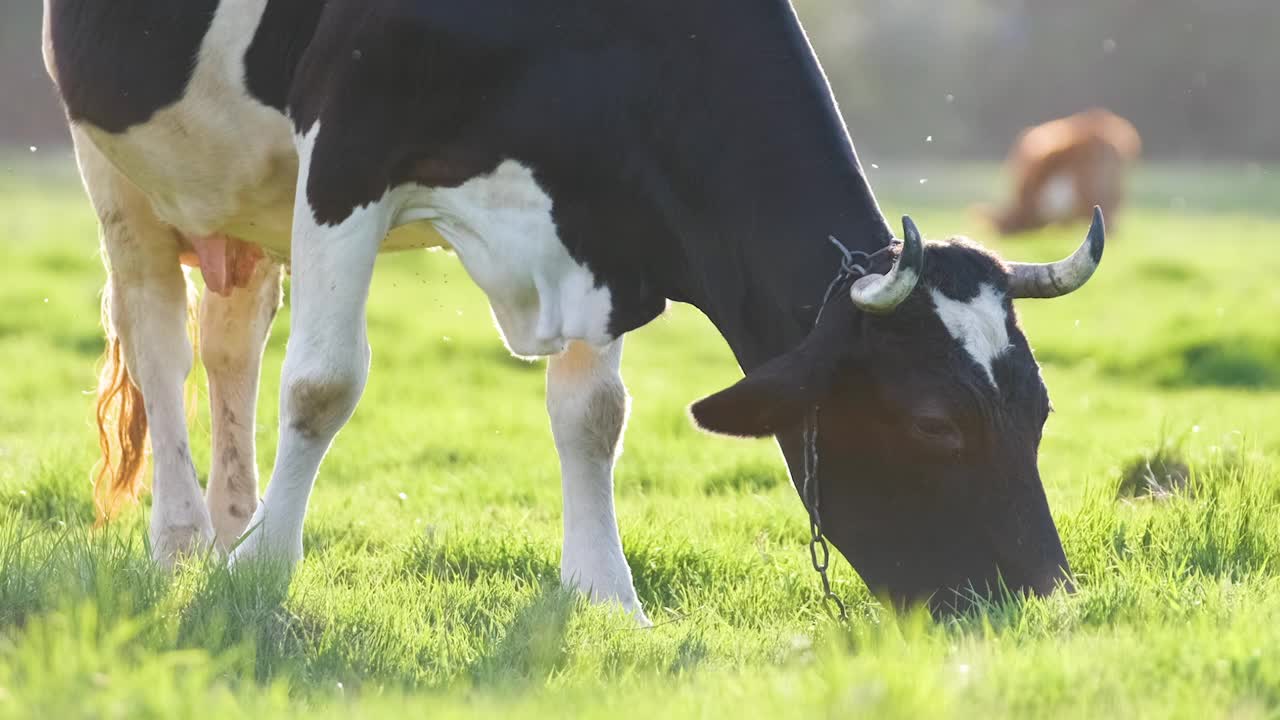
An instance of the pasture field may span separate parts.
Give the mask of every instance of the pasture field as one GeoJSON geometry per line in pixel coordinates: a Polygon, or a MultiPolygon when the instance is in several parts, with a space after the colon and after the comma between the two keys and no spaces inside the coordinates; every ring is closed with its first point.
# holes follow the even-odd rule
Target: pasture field
{"type": "MultiPolygon", "coordinates": [[[[1019,308],[1056,405],[1042,447],[1041,470],[1080,590],[1074,596],[996,606],[945,623],[881,608],[843,561],[834,567],[836,589],[851,605],[847,628],[827,619],[807,557],[805,516],[772,442],[712,438],[692,428],[685,406],[740,376],[723,342],[693,309],[679,306],[629,339],[623,368],[634,402],[616,487],[624,544],[654,629],[640,630],[611,608],[590,606],[558,589],[561,483],[543,403],[543,364],[510,359],[497,338],[483,298],[447,253],[400,254],[381,258],[369,309],[374,368],[363,402],[323,466],[306,526],[307,558],[291,581],[262,567],[231,575],[214,560],[190,562],[171,577],[153,570],[146,555],[144,512],[135,509],[105,531],[94,531],[87,474],[96,456],[88,392],[101,348],[98,295],[102,281],[93,217],[64,160],[0,160],[0,717],[473,717],[719,718],[724,717],[1275,717],[1280,709],[1280,174],[1262,168],[1150,169],[1137,177],[1136,206],[1119,219],[1098,276],[1080,293],[1057,301],[1021,301],[1019,308]],[[1155,496],[1116,499],[1121,482],[1155,490],[1155,496]]],[[[997,183],[991,167],[871,173],[890,216],[909,210],[928,237],[958,231],[990,239],[964,208],[997,183]]],[[[258,426],[259,464],[265,477],[274,456],[278,376],[288,325],[287,307],[277,321],[267,353],[258,426]]],[[[1073,249],[1085,230],[1082,224],[993,245],[1013,260],[1049,260],[1073,249]]],[[[197,467],[208,468],[206,411],[193,424],[197,467]]]]}

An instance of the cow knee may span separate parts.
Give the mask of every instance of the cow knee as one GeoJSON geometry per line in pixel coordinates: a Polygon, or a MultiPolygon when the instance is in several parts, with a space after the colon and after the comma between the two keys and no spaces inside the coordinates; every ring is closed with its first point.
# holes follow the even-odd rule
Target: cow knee
{"type": "Polygon", "coordinates": [[[558,416],[560,425],[566,429],[570,436],[568,440],[577,446],[606,456],[613,455],[627,418],[628,398],[625,388],[620,381],[604,381],[582,389],[552,410],[553,422],[558,416]]]}
{"type": "Polygon", "coordinates": [[[284,383],[284,403],[286,419],[291,429],[308,438],[329,437],[336,433],[352,414],[363,390],[367,376],[367,366],[351,365],[324,368],[325,372],[307,371],[287,373],[284,383]]]}
{"type": "Polygon", "coordinates": [[[548,375],[548,392],[547,403],[558,445],[602,457],[610,457],[614,455],[626,422],[629,398],[622,380],[616,369],[600,363],[584,366],[562,361],[560,367],[552,368],[548,375]]]}
{"type": "Polygon", "coordinates": [[[588,397],[583,422],[586,429],[594,429],[599,444],[612,450],[622,432],[627,417],[628,397],[625,387],[619,378],[612,378],[595,386],[588,397]]]}

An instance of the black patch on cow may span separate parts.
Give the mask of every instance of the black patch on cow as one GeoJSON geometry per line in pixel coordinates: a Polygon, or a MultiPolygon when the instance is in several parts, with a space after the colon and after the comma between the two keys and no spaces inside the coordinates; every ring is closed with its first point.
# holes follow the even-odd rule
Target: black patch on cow
{"type": "Polygon", "coordinates": [[[284,112],[296,68],[305,51],[310,44],[327,0],[270,0],[265,9],[258,28],[245,56],[245,82],[250,94],[264,104],[284,112]]]}
{"type": "Polygon", "coordinates": [[[952,238],[942,242],[930,243],[927,249],[924,283],[937,289],[948,297],[958,301],[969,301],[977,297],[983,285],[990,285],[1002,293],[1007,292],[1008,276],[1001,261],[984,248],[965,238],[952,238]]]}
{"type": "Polygon", "coordinates": [[[200,48],[217,9],[220,0],[109,0],[51,0],[48,9],[58,87],[71,121],[88,123],[110,133],[123,133],[131,127],[146,123],[157,112],[180,101],[190,80],[200,48]]]}

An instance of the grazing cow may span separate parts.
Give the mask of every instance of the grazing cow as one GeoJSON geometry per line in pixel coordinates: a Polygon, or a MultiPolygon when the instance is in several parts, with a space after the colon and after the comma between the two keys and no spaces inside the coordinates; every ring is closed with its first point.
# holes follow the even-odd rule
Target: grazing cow
{"type": "Polygon", "coordinates": [[[1068,580],[1068,567],[1037,471],[1037,447],[1050,402],[1011,300],[1060,296],[1081,287],[1101,260],[1101,222],[1072,257],[1050,265],[1005,263],[963,239],[925,244],[908,219],[898,244],[866,181],[821,69],[787,0],[657,0],[641,3],[505,0],[186,0],[45,0],[45,61],[64,102],[85,186],[99,218],[108,276],[104,304],[109,350],[99,401],[106,461],[98,495],[107,512],[138,491],[141,446],[148,426],[154,461],[151,539],[158,563],[213,542],[236,564],[264,556],[296,563],[303,554],[303,517],[322,458],[358,403],[371,365],[364,313],[376,254],[384,251],[447,245],[488,297],[505,344],[518,356],[549,356],[547,402],[564,488],[562,579],[600,601],[617,601],[643,619],[615,520],[611,477],[628,406],[619,368],[623,335],[659,316],[670,299],[695,305],[711,319],[747,372],[743,381],[692,406],[695,419],[708,430],[741,435],[776,435],[798,485],[808,456],[826,532],[873,589],[901,601],[951,602],[953,589],[1007,587],[1043,593],[1068,580]],[[260,358],[288,264],[292,274],[292,322],[281,382],[279,449],[265,497],[259,504],[253,432],[260,358]],[[213,464],[203,498],[188,448],[182,388],[191,366],[182,259],[199,264],[207,285],[198,316],[212,412],[213,464]]]}
{"type": "Polygon", "coordinates": [[[999,232],[1007,235],[1033,230],[1047,225],[1091,217],[1093,207],[1098,206],[1112,219],[1123,201],[1126,173],[1141,151],[1141,139],[1133,125],[1123,118],[1103,109],[1093,109],[1026,129],[1015,142],[1007,160],[1007,169],[1014,183],[1014,196],[1011,204],[1000,210],[982,209],[983,213],[999,232]]]}

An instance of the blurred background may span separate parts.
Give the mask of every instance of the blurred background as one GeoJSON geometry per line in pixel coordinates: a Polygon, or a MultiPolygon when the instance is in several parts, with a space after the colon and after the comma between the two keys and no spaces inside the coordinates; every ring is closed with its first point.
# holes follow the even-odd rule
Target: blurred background
{"type": "MultiPolygon", "coordinates": [[[[795,0],[826,68],[864,162],[923,160],[997,161],[1020,129],[1099,104],[1132,121],[1143,135],[1145,159],[1183,163],[1263,163],[1280,159],[1280,1],[1267,0],[795,0]]],[[[6,0],[0,7],[0,147],[58,146],[68,139],[40,58],[40,3],[30,0],[6,0]]]]}

